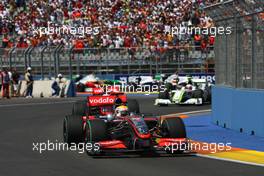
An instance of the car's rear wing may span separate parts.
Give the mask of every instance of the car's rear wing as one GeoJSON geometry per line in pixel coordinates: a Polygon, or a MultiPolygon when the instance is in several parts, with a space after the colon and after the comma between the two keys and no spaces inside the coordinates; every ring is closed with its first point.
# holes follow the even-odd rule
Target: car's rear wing
{"type": "Polygon", "coordinates": [[[111,95],[124,94],[124,93],[120,91],[120,87],[116,86],[108,86],[104,87],[92,88],[92,94],[95,95],[103,95],[104,93],[107,94],[111,95]]]}

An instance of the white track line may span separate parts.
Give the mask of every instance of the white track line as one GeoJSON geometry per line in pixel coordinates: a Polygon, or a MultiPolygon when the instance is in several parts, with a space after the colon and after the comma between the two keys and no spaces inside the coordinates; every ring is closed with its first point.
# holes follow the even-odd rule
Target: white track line
{"type": "Polygon", "coordinates": [[[185,115],[189,114],[193,114],[206,113],[211,112],[211,109],[207,109],[207,110],[192,111],[178,113],[172,114],[162,115],[165,116],[173,116],[182,115],[185,114],[183,115],[187,114],[185,115]]]}
{"type": "Polygon", "coordinates": [[[205,155],[199,154],[195,154],[196,156],[206,158],[219,160],[231,162],[242,164],[252,165],[255,166],[259,166],[264,167],[264,164],[260,164],[256,163],[243,161],[231,159],[226,158],[222,158],[214,156],[205,155]]]}

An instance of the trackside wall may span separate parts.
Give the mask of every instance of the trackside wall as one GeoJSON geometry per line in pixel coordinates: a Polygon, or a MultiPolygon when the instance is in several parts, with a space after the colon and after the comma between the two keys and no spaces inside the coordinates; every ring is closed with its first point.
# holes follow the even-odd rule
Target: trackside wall
{"type": "Polygon", "coordinates": [[[213,123],[217,124],[220,126],[224,127],[249,134],[253,134],[259,136],[264,137],[264,90],[256,90],[240,89],[230,88],[218,86],[213,86],[212,108],[213,112],[212,119],[213,123]]]}
{"type": "MultiPolygon", "coordinates": [[[[52,89],[51,86],[53,82],[53,80],[36,80],[38,81],[34,81],[33,88],[33,97],[51,97],[52,93],[52,89]]],[[[62,90],[64,90],[64,91],[63,94],[65,94],[65,97],[74,97],[76,93],[74,92],[76,92],[74,83],[71,81],[67,81],[64,89],[63,88],[64,85],[62,84],[59,85],[62,90]]],[[[21,83],[20,94],[21,96],[25,96],[26,90],[26,81],[22,81],[21,83]]]]}

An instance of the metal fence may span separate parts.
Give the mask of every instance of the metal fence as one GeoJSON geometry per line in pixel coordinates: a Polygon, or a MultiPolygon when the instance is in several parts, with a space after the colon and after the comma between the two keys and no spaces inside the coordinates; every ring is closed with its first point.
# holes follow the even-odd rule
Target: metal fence
{"type": "Polygon", "coordinates": [[[153,73],[174,72],[177,70],[185,70],[189,71],[192,70],[196,72],[208,72],[207,64],[209,60],[213,60],[214,56],[214,52],[212,48],[202,49],[199,47],[187,47],[185,46],[181,47],[159,48],[121,48],[117,49],[103,48],[86,48],[82,49],[66,48],[62,46],[48,47],[31,47],[23,49],[19,48],[0,48],[0,67],[16,68],[19,71],[23,71],[27,66],[31,66],[35,74],[39,74],[42,78],[49,77],[62,73],[71,77],[74,74],[86,74],[93,71],[98,73],[124,73],[129,74],[146,72],[151,74],[153,73]]]}
{"type": "Polygon", "coordinates": [[[215,64],[216,84],[221,85],[239,88],[249,88],[264,89],[264,17],[264,2],[259,2],[258,12],[252,7],[244,1],[235,1],[235,0],[209,7],[207,10],[216,22],[217,27],[232,27],[232,33],[228,35],[219,35],[216,37],[215,52],[215,64]],[[240,11],[248,12],[247,15],[241,15],[240,11]]]}

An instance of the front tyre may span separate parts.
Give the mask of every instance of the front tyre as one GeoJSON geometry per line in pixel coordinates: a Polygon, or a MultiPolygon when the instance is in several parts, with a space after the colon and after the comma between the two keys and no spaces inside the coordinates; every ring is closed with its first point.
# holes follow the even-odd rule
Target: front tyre
{"type": "Polygon", "coordinates": [[[70,146],[73,143],[77,144],[84,141],[84,137],[83,128],[82,120],[80,116],[69,115],[64,118],[63,125],[63,136],[64,142],[69,144],[70,146]]]}
{"type": "MultiPolygon", "coordinates": [[[[106,140],[108,139],[107,132],[107,126],[105,122],[103,120],[99,119],[94,119],[96,120],[88,120],[86,124],[85,137],[85,141],[86,145],[88,143],[92,144],[92,146],[95,146],[96,143],[101,141],[106,140]]],[[[88,155],[93,156],[99,155],[101,154],[100,147],[99,149],[92,147],[91,149],[87,150],[86,150],[88,155]]]]}
{"type": "Polygon", "coordinates": [[[185,126],[182,119],[178,117],[174,117],[176,118],[167,118],[162,121],[161,128],[163,135],[163,137],[170,138],[186,138],[186,131],[185,126]]]}
{"type": "MultiPolygon", "coordinates": [[[[186,138],[186,131],[185,126],[182,119],[178,117],[174,117],[176,118],[168,118],[163,120],[161,124],[162,137],[163,136],[165,138],[186,138]]],[[[172,154],[179,154],[185,152],[181,148],[176,151],[172,150],[172,148],[169,149],[171,150],[166,150],[167,153],[172,154]]],[[[185,148],[183,149],[187,149],[185,144],[185,148]]]]}

